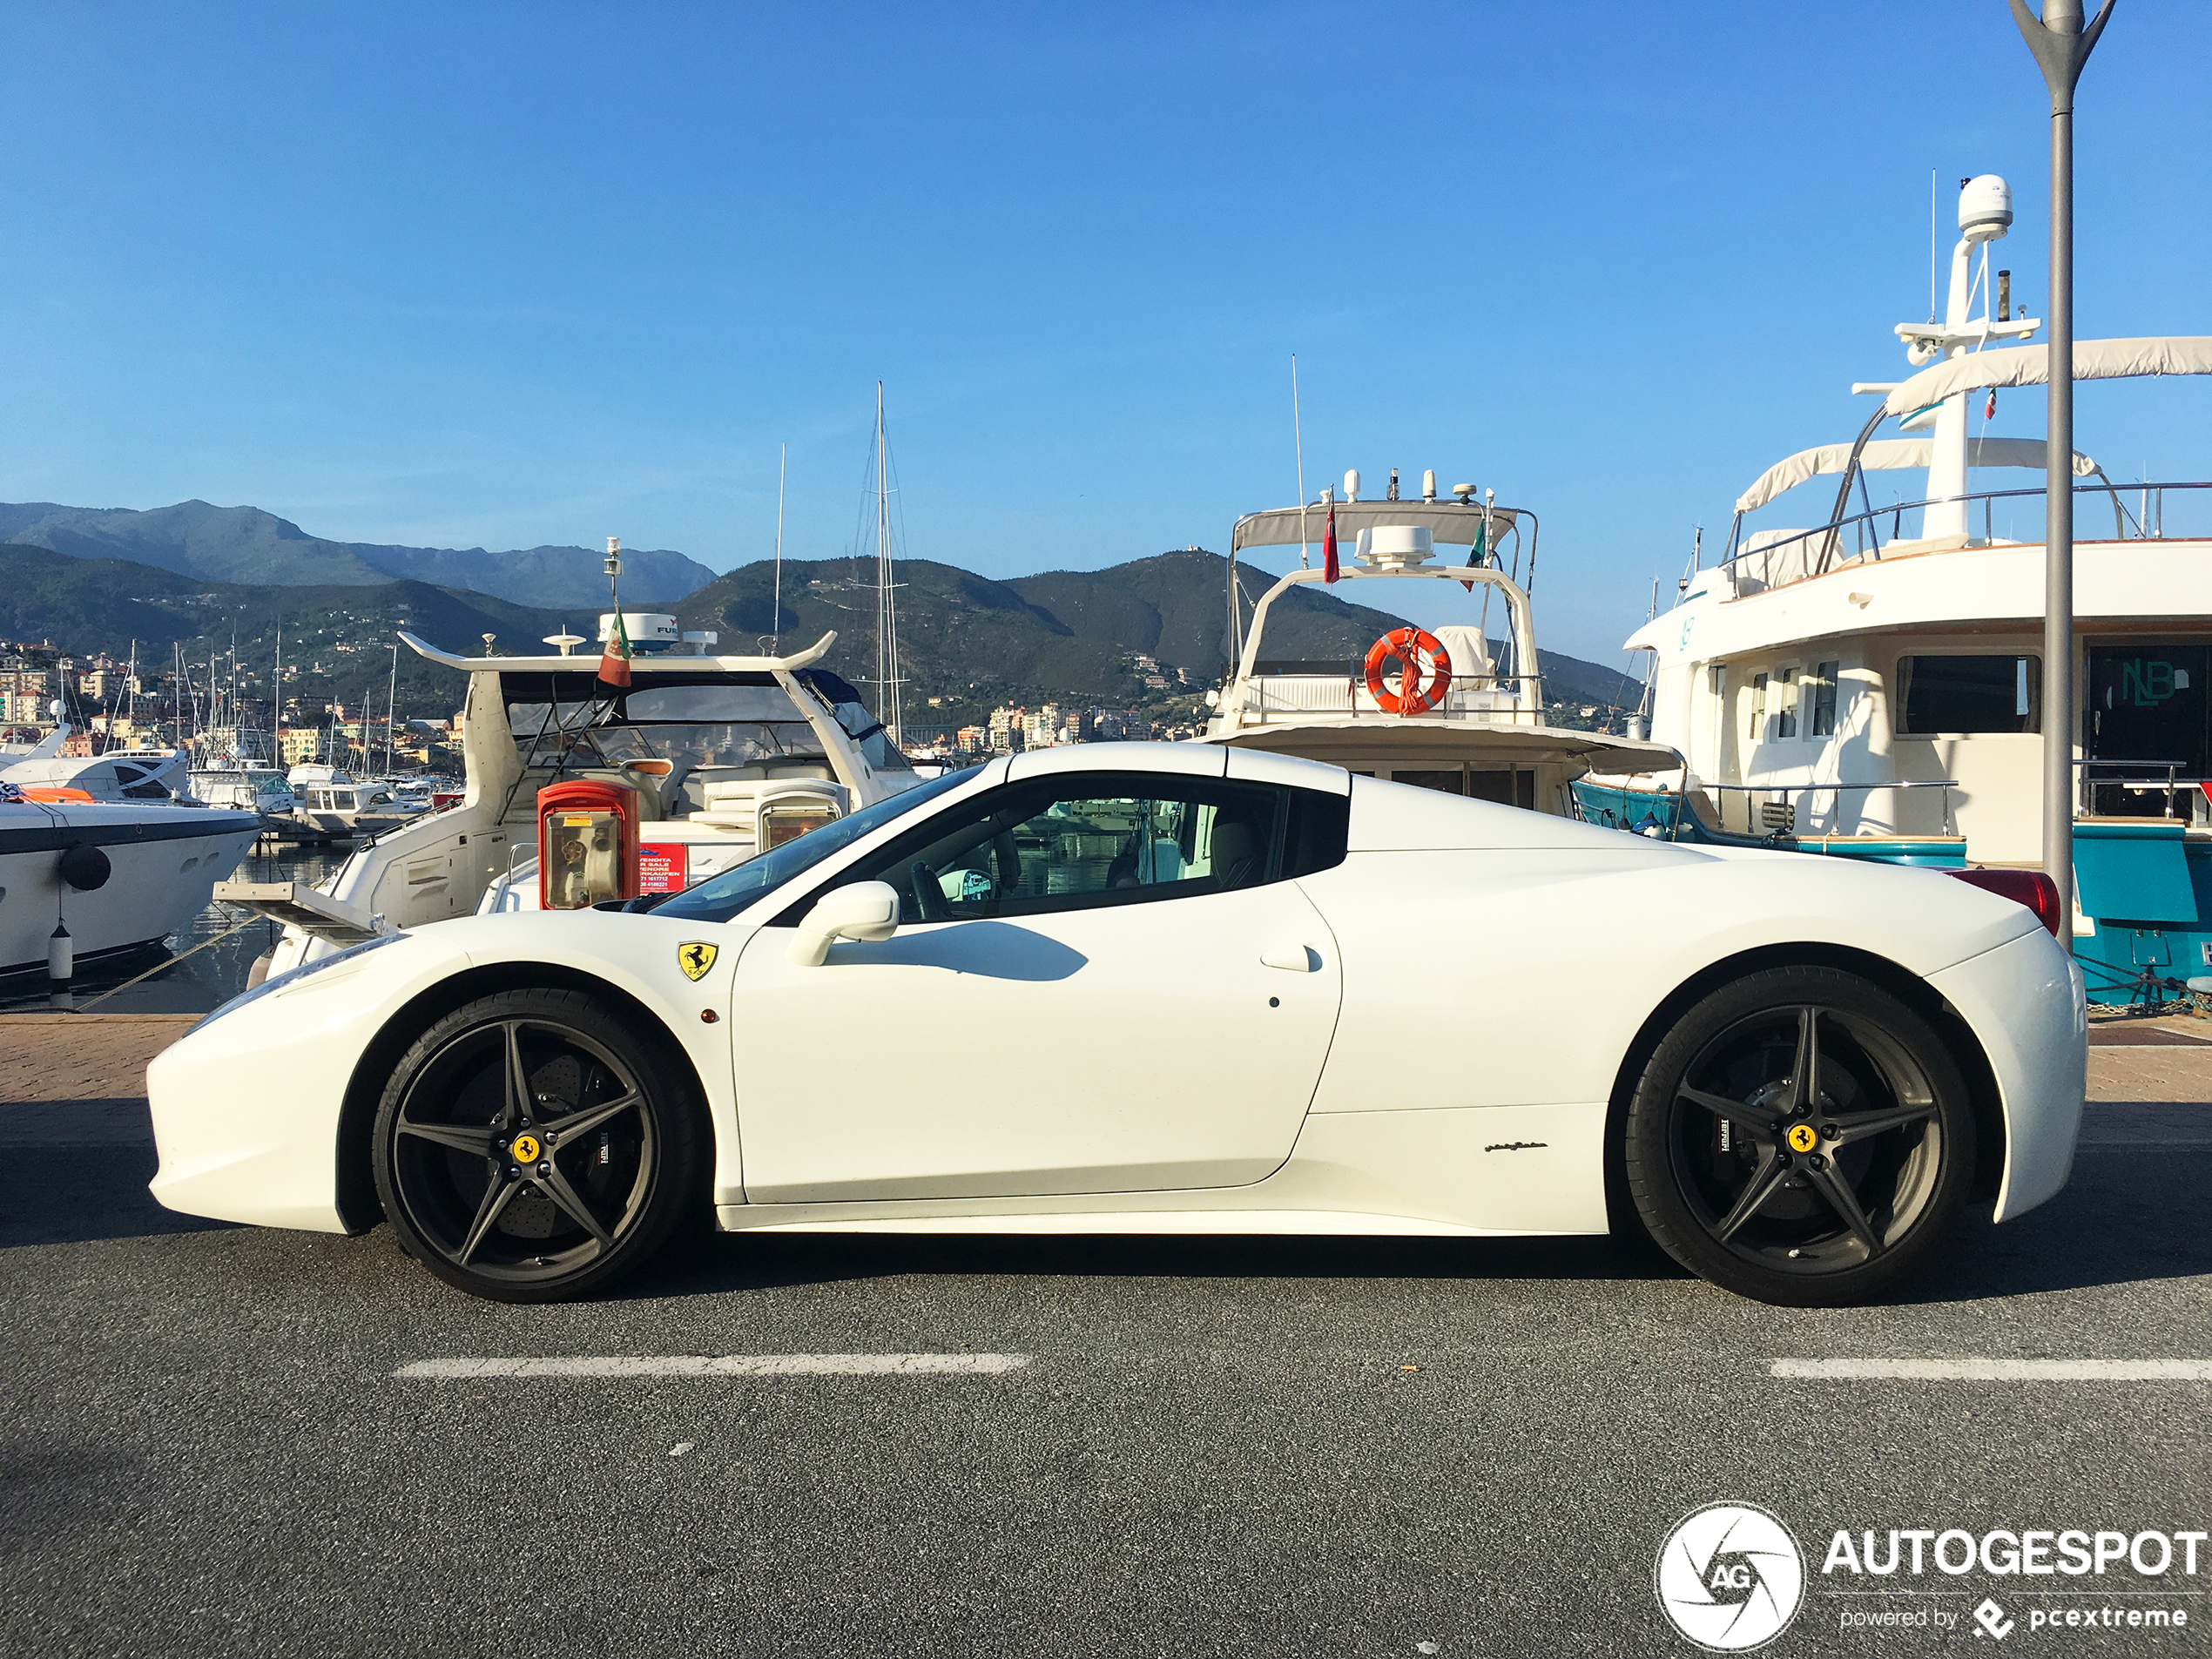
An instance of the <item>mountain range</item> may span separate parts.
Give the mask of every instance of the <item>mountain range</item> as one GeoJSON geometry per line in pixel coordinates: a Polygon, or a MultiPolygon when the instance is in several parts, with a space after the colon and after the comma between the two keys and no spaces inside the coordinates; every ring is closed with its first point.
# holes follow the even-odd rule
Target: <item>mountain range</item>
{"type": "MultiPolygon", "coordinates": [[[[317,692],[356,702],[390,673],[389,643],[402,627],[447,650],[477,655],[489,632],[502,653],[531,651],[545,636],[571,631],[589,635],[604,604],[599,556],[578,547],[505,552],[385,547],[323,541],[258,508],[218,509],[196,502],[147,512],[72,509],[42,502],[1,507],[0,638],[50,639],[67,650],[123,655],[136,640],[143,660],[237,649],[242,664],[268,664],[281,624],[287,663],[314,676],[317,692]]],[[[1228,660],[1224,560],[1194,548],[1089,571],[1053,571],[1003,581],[919,558],[898,565],[898,638],[908,724],[970,720],[994,705],[1058,699],[1126,706],[1157,700],[1135,658],[1155,658],[1173,691],[1181,668],[1193,686],[1217,682],[1228,660]]],[[[681,554],[624,552],[625,609],[673,610],[685,630],[714,630],[725,654],[761,651],[773,635],[792,652],[834,629],[840,637],[825,664],[874,695],[876,596],[873,559],[785,560],[779,598],[776,565],[765,560],[717,576],[681,554]],[[629,597],[658,583],[683,588],[651,600],[629,597]]],[[[1288,590],[1271,609],[1264,648],[1266,658],[1345,661],[1405,620],[1313,584],[1288,590]]],[[[1567,703],[1632,705],[1641,688],[1615,670],[1554,653],[1539,652],[1549,697],[1567,703]]],[[[401,652],[401,705],[415,713],[448,713],[460,695],[459,675],[401,652]]],[[[1238,572],[1246,613],[1273,578],[1248,566],[1238,572]]]]}
{"type": "MultiPolygon", "coordinates": [[[[475,590],[522,604],[582,606],[600,603],[607,592],[601,553],[581,547],[546,546],[499,552],[345,543],[312,536],[294,523],[253,506],[218,507],[196,500],[149,510],[76,508],[45,502],[0,503],[0,542],[37,545],[74,557],[122,559],[208,581],[293,586],[374,586],[401,579],[475,590]]],[[[678,552],[624,549],[624,577],[631,592],[664,605],[682,598],[713,580],[713,570],[678,552]]]]}

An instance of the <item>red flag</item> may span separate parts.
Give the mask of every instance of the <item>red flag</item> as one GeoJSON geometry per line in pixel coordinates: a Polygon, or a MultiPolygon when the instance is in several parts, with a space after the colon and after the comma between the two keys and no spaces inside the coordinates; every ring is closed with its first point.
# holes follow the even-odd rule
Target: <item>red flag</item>
{"type": "Polygon", "coordinates": [[[617,610],[614,615],[597,671],[597,678],[600,683],[618,688],[627,688],[632,684],[630,666],[631,651],[621,613],[617,610]]]}
{"type": "Polygon", "coordinates": [[[1339,557],[1334,512],[1334,502],[1331,500],[1325,525],[1323,548],[1325,583],[1332,583],[1339,580],[1341,573],[1339,557]]]}
{"type": "Polygon", "coordinates": [[[1995,388],[1992,388],[1989,392],[1986,402],[1984,415],[1985,420],[1993,419],[1996,408],[1995,388]]]}

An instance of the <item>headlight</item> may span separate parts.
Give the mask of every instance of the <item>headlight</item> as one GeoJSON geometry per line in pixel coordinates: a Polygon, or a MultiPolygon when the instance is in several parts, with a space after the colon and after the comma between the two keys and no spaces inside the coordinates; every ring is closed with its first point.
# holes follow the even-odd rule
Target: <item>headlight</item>
{"type": "Polygon", "coordinates": [[[408,935],[395,930],[307,962],[273,977],[219,1006],[188,1029],[187,1035],[207,1024],[276,991],[291,988],[305,979],[374,950],[401,941],[408,935]]]}

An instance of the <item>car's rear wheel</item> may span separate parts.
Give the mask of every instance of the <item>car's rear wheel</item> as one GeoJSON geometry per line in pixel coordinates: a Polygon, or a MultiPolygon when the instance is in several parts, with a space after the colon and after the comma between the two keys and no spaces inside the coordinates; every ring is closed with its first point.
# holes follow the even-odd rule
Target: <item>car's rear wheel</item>
{"type": "Polygon", "coordinates": [[[599,1291],[642,1264],[664,1243],[687,1208],[698,1201],[702,1136],[694,1090],[653,1046],[641,1041],[594,1000],[579,992],[533,989],[494,994],[453,1011],[423,1033],[402,1056],[381,1101],[373,1141],[374,1177],[385,1212],[411,1253],[447,1282],[478,1296],[514,1302],[552,1301],[599,1291]]]}
{"type": "Polygon", "coordinates": [[[1840,1305],[1865,1299],[1917,1268],[1953,1223],[1971,1183],[1976,1150],[1973,1111],[1959,1066],[1925,1020],[1870,981],[1835,969],[1801,968],[1764,971],[1719,988],[1692,1007],[1656,1047],[1629,1101],[1623,1152],[1630,1194],[1651,1238],[1676,1260],[1711,1282],[1762,1301],[1791,1305],[1840,1305]]]}

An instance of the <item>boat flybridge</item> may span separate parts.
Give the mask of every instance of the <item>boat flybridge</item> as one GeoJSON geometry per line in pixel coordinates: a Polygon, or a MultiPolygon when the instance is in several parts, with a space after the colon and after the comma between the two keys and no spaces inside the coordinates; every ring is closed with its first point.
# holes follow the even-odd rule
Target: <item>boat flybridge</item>
{"type": "Polygon", "coordinates": [[[295,882],[226,884],[217,896],[260,910],[287,924],[268,968],[279,972],[350,941],[479,912],[573,907],[607,896],[683,889],[805,831],[912,786],[919,779],[850,685],[819,664],[837,637],[833,632],[792,656],[707,656],[702,641],[631,657],[627,687],[601,681],[596,656],[561,655],[462,658],[402,632],[399,638],[422,658],[467,675],[462,727],[466,778],[462,799],[445,811],[423,814],[361,846],[319,888],[295,882]],[[623,848],[631,867],[604,891],[585,878],[623,848]],[[541,837],[557,848],[554,878],[540,881],[541,837]]]}
{"type": "Polygon", "coordinates": [[[1390,631],[1361,656],[1318,661],[1267,655],[1269,619],[1298,588],[1331,579],[1327,569],[1303,568],[1283,576],[1257,601],[1228,685],[1218,692],[1204,740],[1325,761],[1370,776],[1563,816],[1575,813],[1570,781],[1594,767],[1610,772],[1656,771],[1681,765],[1681,756],[1652,742],[1548,725],[1528,591],[1505,567],[1501,546],[1512,546],[1517,572],[1523,535],[1532,574],[1537,524],[1534,514],[1474,500],[1472,486],[1438,500],[1432,472],[1425,475],[1423,499],[1359,500],[1358,474],[1345,475],[1346,501],[1258,512],[1239,519],[1232,532],[1230,577],[1236,593],[1236,556],[1249,548],[1312,545],[1332,513],[1337,533],[1354,538],[1354,557],[1339,570],[1341,583],[1358,583],[1359,601],[1389,610],[1393,583],[1456,581],[1502,608],[1502,634],[1494,655],[1487,624],[1390,631]],[[1465,563],[1434,563],[1438,544],[1469,550],[1465,563]]]}
{"type": "MultiPolygon", "coordinates": [[[[1986,175],[1965,185],[1945,321],[1898,326],[1912,377],[1852,387],[1882,401],[1854,440],[1804,449],[1770,466],[1739,496],[1724,557],[1684,577],[1678,601],[1627,641],[1654,656],[1648,691],[1654,733],[1688,763],[1672,772],[1592,776],[1575,786],[1586,816],[1672,840],[1739,842],[1942,867],[2041,866],[2045,481],[1970,491],[1972,469],[2046,469],[2045,440],[1972,437],[1973,415],[1987,420],[1998,390],[2047,382],[2047,346],[1991,344],[2029,338],[2041,321],[2012,313],[2007,273],[1991,293],[1988,251],[2012,218],[2005,182],[1986,175]],[[1840,481],[1825,521],[1814,529],[1750,529],[1750,517],[1795,487],[1827,475],[1840,481]],[[1869,473],[1925,468],[1920,499],[1873,503],[1869,473]],[[1888,420],[1910,436],[1877,437],[1888,420]]],[[[2076,946],[2094,997],[2120,1001],[2212,972],[2212,916],[2197,895],[2212,893],[2212,482],[2114,482],[2089,455],[2075,453],[2075,627],[2080,711],[2070,744],[2075,778],[2076,946]]],[[[2212,336],[2077,341],[2075,381],[2212,374],[2212,336]]]]}

